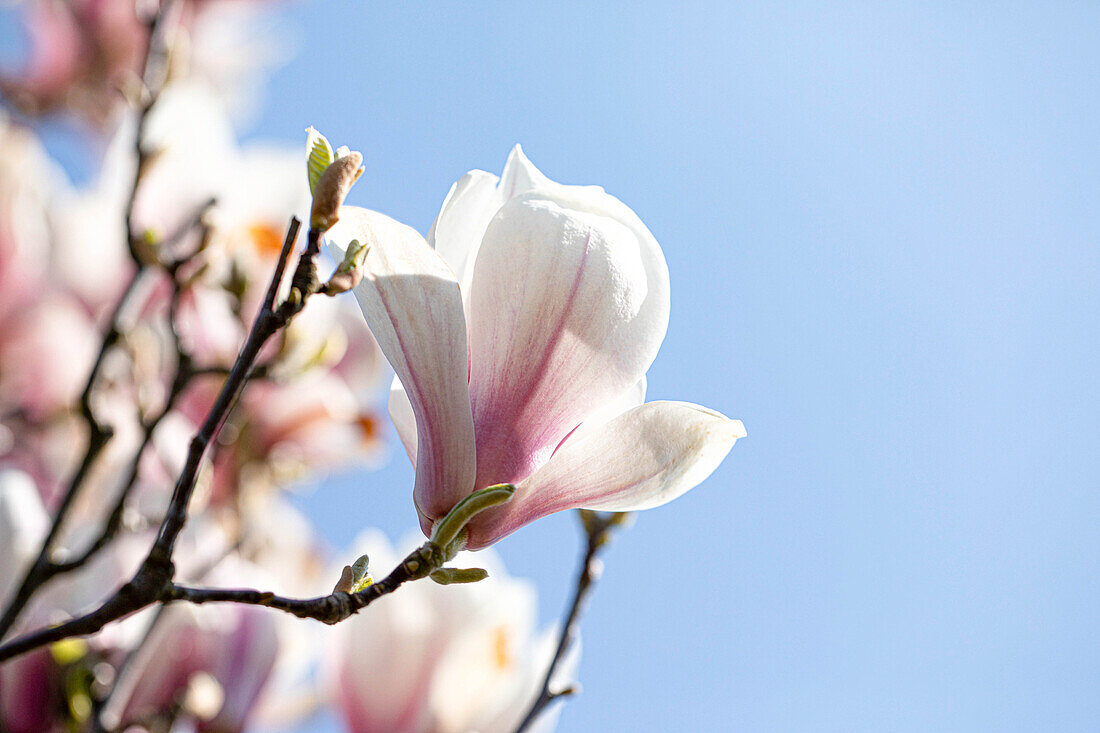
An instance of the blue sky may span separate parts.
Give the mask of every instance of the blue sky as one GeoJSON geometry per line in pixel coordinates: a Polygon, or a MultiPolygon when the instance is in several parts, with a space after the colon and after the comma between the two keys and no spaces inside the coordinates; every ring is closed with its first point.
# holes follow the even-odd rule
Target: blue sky
{"type": "MultiPolygon", "coordinates": [[[[368,168],[352,199],[426,231],[452,181],[471,167],[498,172],[516,141],[552,179],[601,185],[633,207],[662,243],[672,276],[672,316],[667,340],[649,376],[650,398],[696,401],[743,420],[750,432],[711,479],[678,501],[645,513],[615,544],[584,626],[583,694],[565,704],[562,731],[632,730],[857,731],[1094,731],[1100,728],[1100,461],[1094,443],[1100,404],[1100,7],[1087,3],[676,3],[428,3],[417,5],[348,1],[288,6],[281,26],[297,38],[298,57],[270,79],[267,107],[248,135],[300,141],[306,124],[365,152],[368,168]]],[[[339,547],[370,523],[397,537],[413,526],[411,471],[399,448],[381,472],[339,477],[299,501],[339,547]]],[[[539,582],[543,622],[557,619],[572,581],[579,539],[570,515],[536,522],[498,545],[510,570],[539,582]]]]}
{"type": "MultiPolygon", "coordinates": [[[[1100,728],[1100,532],[1100,461],[1094,444],[1100,368],[1100,8],[1087,4],[685,4],[391,4],[350,2],[306,5],[292,12],[304,52],[271,82],[272,105],[257,132],[296,139],[307,122],[365,151],[368,165],[357,199],[426,231],[452,180],[471,167],[499,171],[513,142],[557,181],[600,184],[633,207],[661,241],[671,270],[673,307],[669,335],[650,375],[650,397],[697,401],[744,420],[749,433],[710,480],[675,503],[644,514],[614,547],[584,628],[583,695],[566,705],[561,730],[1090,731],[1100,728]]],[[[341,479],[304,502],[340,542],[369,520],[396,534],[411,524],[410,471],[399,451],[384,472],[341,479]]],[[[511,570],[539,581],[544,620],[558,617],[574,569],[577,541],[571,516],[559,516],[527,528],[499,545],[511,570]]]]}

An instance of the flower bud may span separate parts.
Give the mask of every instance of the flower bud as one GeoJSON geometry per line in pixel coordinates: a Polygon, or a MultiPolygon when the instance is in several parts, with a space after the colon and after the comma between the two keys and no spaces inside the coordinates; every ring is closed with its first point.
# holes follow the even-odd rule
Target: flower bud
{"type": "Polygon", "coordinates": [[[363,590],[372,585],[374,581],[369,572],[369,555],[363,555],[350,566],[344,566],[340,578],[334,587],[333,592],[355,593],[363,590]]]}
{"type": "Polygon", "coordinates": [[[488,572],[481,568],[441,568],[430,573],[429,577],[435,582],[442,585],[474,583],[488,578],[488,572]]]}
{"type": "Polygon", "coordinates": [[[358,152],[352,151],[346,155],[336,159],[324,170],[317,183],[314,195],[310,221],[311,228],[322,232],[328,230],[338,219],[339,209],[351,187],[362,173],[363,156],[358,152]]]}
{"type": "Polygon", "coordinates": [[[369,244],[360,244],[358,240],[352,240],[347,249],[343,261],[339,264],[337,269],[322,289],[323,294],[333,296],[351,290],[362,281],[363,275],[362,265],[369,250],[369,244]]]}

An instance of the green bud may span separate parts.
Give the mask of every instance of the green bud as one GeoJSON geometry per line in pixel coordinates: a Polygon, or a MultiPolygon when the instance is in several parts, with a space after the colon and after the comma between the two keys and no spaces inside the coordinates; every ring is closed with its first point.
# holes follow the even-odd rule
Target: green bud
{"type": "Polygon", "coordinates": [[[334,587],[333,592],[355,593],[363,590],[373,584],[373,580],[368,571],[369,559],[368,555],[363,555],[350,566],[345,566],[342,571],[341,576],[334,587]]]}
{"type": "Polygon", "coordinates": [[[369,244],[360,244],[358,240],[352,240],[348,247],[343,260],[321,291],[327,295],[332,296],[352,289],[361,282],[363,275],[363,264],[370,248],[369,244]]]}
{"type": "Polygon", "coordinates": [[[470,520],[482,511],[509,501],[515,493],[516,487],[510,484],[499,484],[476,491],[465,497],[454,506],[447,515],[433,526],[431,540],[451,556],[458,549],[453,546],[470,520]]]}
{"type": "Polygon", "coordinates": [[[432,572],[429,577],[437,583],[442,585],[471,583],[483,580],[488,577],[488,572],[481,568],[442,568],[432,572]]]}
{"type": "Polygon", "coordinates": [[[373,584],[373,579],[368,571],[369,559],[368,555],[364,554],[353,563],[351,567],[352,571],[352,589],[350,592],[355,593],[363,590],[373,584]]]}
{"type": "Polygon", "coordinates": [[[315,193],[317,185],[322,175],[334,159],[332,147],[326,138],[312,126],[306,129],[307,135],[307,171],[311,194],[315,193]]]}

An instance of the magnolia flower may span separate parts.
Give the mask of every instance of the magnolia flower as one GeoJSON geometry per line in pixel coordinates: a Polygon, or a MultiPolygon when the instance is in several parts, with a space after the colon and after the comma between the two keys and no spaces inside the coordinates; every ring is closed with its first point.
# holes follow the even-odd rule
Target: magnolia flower
{"type": "Polygon", "coordinates": [[[500,482],[517,484],[511,502],[477,516],[470,526],[467,547],[475,549],[489,545],[538,517],[569,508],[626,511],[658,507],[705,480],[744,433],[742,423],[692,403],[643,401],[646,375],[667,329],[670,302],[667,266],[656,240],[630,208],[598,187],[561,186],[542,175],[516,146],[500,179],[479,170],[467,174],[453,186],[426,241],[413,229],[375,212],[345,206],[328,239],[340,255],[352,239],[370,244],[363,280],[354,290],[369,326],[396,373],[389,410],[416,471],[414,499],[425,533],[461,499],[474,490],[500,482]]]}
{"type": "MultiPolygon", "coordinates": [[[[182,715],[191,720],[195,730],[223,733],[243,730],[274,668],[280,650],[275,616],[260,607],[241,605],[207,607],[180,604],[167,608],[119,681],[115,696],[121,715],[113,709],[105,712],[110,723],[155,719],[180,706],[182,715]]],[[[210,575],[210,584],[256,583],[259,571],[230,557],[210,575]]]]}
{"type": "MultiPolygon", "coordinates": [[[[119,91],[131,89],[139,82],[149,37],[143,4],[128,0],[32,0],[24,4],[22,23],[27,39],[27,54],[21,69],[13,73],[0,73],[0,90],[23,112],[38,115],[65,109],[81,114],[100,127],[109,127],[122,96],[119,91]]],[[[178,3],[170,19],[174,44],[170,74],[201,78],[214,85],[224,103],[246,113],[255,103],[264,71],[283,60],[273,33],[266,29],[262,3],[251,0],[190,0],[178,3]]]]}
{"type": "MultiPolygon", "coordinates": [[[[536,591],[530,582],[509,577],[497,557],[490,552],[473,557],[460,553],[455,563],[474,562],[489,569],[488,579],[472,584],[443,587],[427,582],[411,583],[384,603],[374,604],[332,629],[327,685],[352,733],[501,733],[514,730],[539,691],[542,676],[553,650],[554,632],[535,635],[536,591]]],[[[369,553],[372,567],[387,568],[399,561],[383,535],[372,530],[358,540],[359,551],[369,553]]],[[[552,713],[539,720],[539,730],[550,730],[557,717],[552,713]]],[[[574,654],[567,658],[565,675],[572,675],[578,657],[574,654]]],[[[408,538],[407,549],[415,546],[414,538],[408,538]]]]}

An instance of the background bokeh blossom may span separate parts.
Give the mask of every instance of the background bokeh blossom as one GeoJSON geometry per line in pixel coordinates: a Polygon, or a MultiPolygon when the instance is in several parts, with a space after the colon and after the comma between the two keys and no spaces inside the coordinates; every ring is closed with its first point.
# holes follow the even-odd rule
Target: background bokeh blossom
{"type": "MultiPolygon", "coordinates": [[[[418,7],[346,1],[281,6],[281,32],[309,42],[267,81],[271,97],[244,137],[299,142],[308,123],[364,152],[367,169],[349,201],[380,210],[426,233],[452,181],[469,169],[501,170],[503,153],[518,141],[553,180],[598,183],[634,208],[663,246],[671,277],[672,313],[667,339],[648,375],[651,400],[683,396],[745,419],[752,433],[704,485],[665,507],[647,513],[617,541],[584,627],[583,694],[562,710],[560,730],[696,730],[1089,731],[1100,726],[1100,588],[1097,584],[1100,454],[1092,445],[1098,394],[1100,307],[1100,137],[1100,9],[1090,4],[823,3],[433,4],[418,7]]],[[[294,502],[312,517],[333,547],[347,548],[368,524],[397,537],[410,526],[412,473],[388,429],[390,462],[374,474],[349,473],[294,502]]],[[[538,583],[540,620],[556,617],[565,601],[576,555],[575,521],[564,514],[535,522],[497,545],[510,574],[538,583]]],[[[72,177],[86,181],[97,168],[69,128],[55,123],[45,141],[72,177]]],[[[8,11],[0,25],[0,60],[19,59],[25,46],[8,11]]],[[[300,730],[341,730],[336,714],[300,730]]],[[[36,178],[19,204],[34,211],[36,178]]]]}

